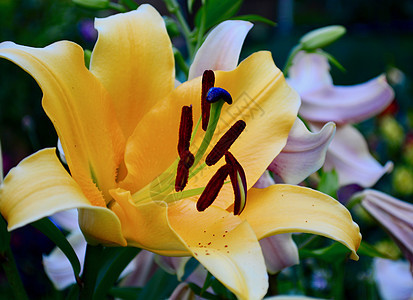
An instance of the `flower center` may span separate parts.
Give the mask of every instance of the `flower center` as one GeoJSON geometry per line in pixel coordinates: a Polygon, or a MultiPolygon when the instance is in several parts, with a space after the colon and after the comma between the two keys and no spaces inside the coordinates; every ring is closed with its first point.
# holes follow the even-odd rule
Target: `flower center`
{"type": "MultiPolygon", "coordinates": [[[[204,155],[209,145],[216,128],[224,101],[232,105],[232,97],[225,89],[214,87],[215,76],[212,70],[206,70],[203,75],[202,81],[201,108],[202,128],[205,132],[204,138],[195,156],[193,156],[189,149],[193,123],[192,118],[192,107],[183,107],[182,110],[179,132],[178,151],[180,158],[177,169],[177,174],[175,180],[175,190],[179,192],[184,190],[189,178],[190,169],[195,166],[204,155]]],[[[238,120],[218,141],[206,157],[205,164],[200,166],[202,167],[215,165],[224,155],[226,164],[219,169],[210,180],[203,191],[197,202],[197,207],[198,211],[203,211],[209,207],[214,202],[223,186],[229,174],[234,192],[234,214],[239,215],[245,206],[247,190],[245,171],[229,150],[232,145],[240,135],[247,125],[243,120],[238,120]]]]}
{"type": "Polygon", "coordinates": [[[169,203],[193,196],[200,195],[196,207],[201,212],[208,208],[216,199],[228,176],[230,177],[234,193],[234,214],[239,215],[245,206],[247,191],[246,177],[242,166],[229,151],[230,148],[246,127],[246,123],[242,120],[238,120],[218,141],[206,157],[204,162],[199,164],[204,157],[214,135],[224,103],[232,104],[232,97],[225,89],[214,87],[215,81],[214,71],[206,70],[203,75],[201,97],[201,116],[193,131],[193,119],[192,106],[186,106],[182,107],[177,148],[179,157],[169,168],[146,187],[133,195],[135,203],[149,201],[169,203]],[[214,165],[224,157],[226,163],[214,174],[205,187],[184,190],[189,181],[202,170],[206,167],[214,165]],[[201,127],[205,132],[199,148],[194,155],[190,150],[190,145],[201,123],[201,127]]]}

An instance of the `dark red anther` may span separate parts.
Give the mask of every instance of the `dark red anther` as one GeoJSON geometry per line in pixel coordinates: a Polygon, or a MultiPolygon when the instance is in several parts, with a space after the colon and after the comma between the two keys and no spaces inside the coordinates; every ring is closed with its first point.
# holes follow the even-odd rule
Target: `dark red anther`
{"type": "Polygon", "coordinates": [[[188,181],[189,175],[189,170],[185,165],[185,164],[181,159],[178,164],[176,180],[175,181],[175,191],[177,192],[182,191],[185,187],[188,181]]]}
{"type": "Polygon", "coordinates": [[[210,180],[204,190],[197,202],[196,206],[198,211],[203,211],[211,205],[215,200],[224,183],[224,182],[228,175],[229,169],[227,165],[224,165],[218,170],[210,180]]]}
{"type": "Polygon", "coordinates": [[[243,120],[239,120],[221,137],[217,143],[213,148],[206,158],[205,162],[209,166],[211,166],[218,162],[225,154],[229,149],[245,128],[247,124],[243,120]]]}
{"type": "Polygon", "coordinates": [[[229,173],[234,193],[234,215],[240,215],[244,208],[245,208],[247,195],[247,185],[245,173],[242,167],[232,154],[230,152],[226,152],[225,157],[226,162],[229,168],[229,173]]]}
{"type": "Polygon", "coordinates": [[[179,130],[178,148],[178,152],[181,158],[182,158],[182,154],[189,149],[192,131],[193,123],[192,110],[192,106],[183,106],[182,108],[180,125],[179,130]]]}
{"type": "Polygon", "coordinates": [[[201,105],[202,117],[202,128],[205,132],[206,131],[208,126],[210,111],[210,103],[206,101],[207,94],[210,88],[214,87],[215,80],[215,76],[213,71],[211,70],[205,70],[203,74],[202,81],[201,105]]]}
{"type": "Polygon", "coordinates": [[[192,166],[194,163],[194,155],[188,150],[186,150],[181,153],[181,157],[177,168],[177,173],[175,181],[175,189],[177,192],[182,191],[185,187],[188,181],[189,175],[189,170],[192,166]]]}
{"type": "Polygon", "coordinates": [[[189,150],[185,150],[182,154],[180,158],[180,161],[189,169],[191,168],[194,163],[194,156],[189,150]]]}

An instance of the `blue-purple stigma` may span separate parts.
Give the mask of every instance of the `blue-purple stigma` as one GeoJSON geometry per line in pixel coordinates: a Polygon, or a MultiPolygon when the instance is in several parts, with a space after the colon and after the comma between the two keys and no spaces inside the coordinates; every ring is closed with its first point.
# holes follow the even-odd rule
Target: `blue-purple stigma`
{"type": "Polygon", "coordinates": [[[229,104],[232,104],[232,98],[229,92],[222,88],[217,87],[214,87],[210,88],[207,94],[206,100],[211,103],[214,103],[220,100],[223,100],[229,104]]]}

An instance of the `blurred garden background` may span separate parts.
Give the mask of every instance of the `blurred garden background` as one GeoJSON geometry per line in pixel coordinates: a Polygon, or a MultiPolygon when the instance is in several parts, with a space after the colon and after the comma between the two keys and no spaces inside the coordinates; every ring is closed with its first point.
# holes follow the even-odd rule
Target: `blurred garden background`
{"type": "MultiPolygon", "coordinates": [[[[394,171],[384,176],[376,185],[377,189],[412,203],[413,186],[413,1],[407,0],[394,1],[388,0],[318,0],[314,1],[294,0],[271,0],[259,1],[245,0],[238,14],[257,14],[276,22],[277,26],[257,23],[248,35],[241,55],[242,59],[258,50],[270,50],[277,65],[282,68],[291,49],[305,32],[328,25],[343,25],[347,30],[346,36],[326,48],[345,68],[344,72],[333,66],[332,73],[335,84],[358,84],[385,73],[396,94],[396,100],[379,116],[357,125],[366,138],[373,154],[383,165],[389,160],[394,162],[394,171]]],[[[70,0],[0,0],[0,41],[13,41],[19,44],[38,47],[43,47],[59,40],[72,40],[86,49],[92,49],[97,36],[93,28],[93,18],[114,14],[112,10],[92,10],[77,5],[70,0]]],[[[17,66],[5,60],[0,60],[0,136],[5,174],[23,158],[44,147],[56,147],[57,137],[54,128],[41,107],[42,93],[35,81],[17,66]]],[[[27,290],[32,299],[53,299],[58,297],[41,266],[42,255],[50,252],[54,245],[36,229],[27,226],[12,233],[12,247],[27,290]]],[[[285,279],[279,276],[277,288],[282,291],[292,288],[313,296],[322,295],[321,291],[330,287],[322,285],[332,275],[327,263],[303,259],[301,265],[293,268],[291,276],[285,279]],[[293,279],[304,275],[308,282],[293,279]],[[316,268],[317,273],[308,273],[316,268]]],[[[344,295],[349,299],[377,299],[378,295],[370,267],[371,259],[362,257],[359,262],[348,262],[344,295]]],[[[372,243],[384,237],[385,233],[360,211],[353,216],[360,225],[363,238],[372,243]]],[[[4,276],[0,271],[0,299],[10,299],[8,284],[4,276]]],[[[169,14],[163,1],[148,1],[163,15],[169,14]]],[[[178,36],[172,40],[174,45],[183,51],[184,42],[178,36]]],[[[384,251],[399,251],[390,243],[382,246],[384,251]]],[[[187,11],[189,20],[194,19],[187,11]]],[[[194,10],[199,4],[196,0],[194,10]]],[[[186,0],[180,3],[186,5],[186,0]]]]}

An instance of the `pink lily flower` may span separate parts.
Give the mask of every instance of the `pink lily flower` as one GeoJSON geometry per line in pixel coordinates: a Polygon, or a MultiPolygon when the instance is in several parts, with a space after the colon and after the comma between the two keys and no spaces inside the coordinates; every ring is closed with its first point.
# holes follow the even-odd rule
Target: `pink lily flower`
{"type": "Polygon", "coordinates": [[[301,94],[302,104],[299,111],[300,116],[313,124],[321,124],[331,121],[335,122],[338,126],[336,134],[327,152],[325,170],[335,168],[339,177],[339,182],[341,186],[353,183],[366,187],[371,187],[378,181],[383,174],[391,171],[392,165],[389,161],[385,166],[381,166],[370,154],[366,143],[360,133],[348,124],[360,122],[372,117],[384,110],[394,98],[394,92],[387,82],[383,74],[364,83],[350,86],[335,86],[329,72],[330,68],[327,58],[319,54],[300,52],[295,58],[289,72],[288,83],[301,94]]]}
{"type": "Polygon", "coordinates": [[[383,300],[408,300],[413,298],[413,279],[412,275],[409,270],[409,264],[405,261],[394,261],[386,259],[379,258],[375,258],[373,266],[374,272],[374,276],[380,295],[383,300]]]}
{"type": "Polygon", "coordinates": [[[412,274],[413,272],[413,204],[404,202],[386,194],[375,190],[367,189],[360,193],[355,195],[355,197],[361,197],[361,206],[380,223],[393,239],[402,251],[406,259],[410,261],[411,269],[412,274]]]}

